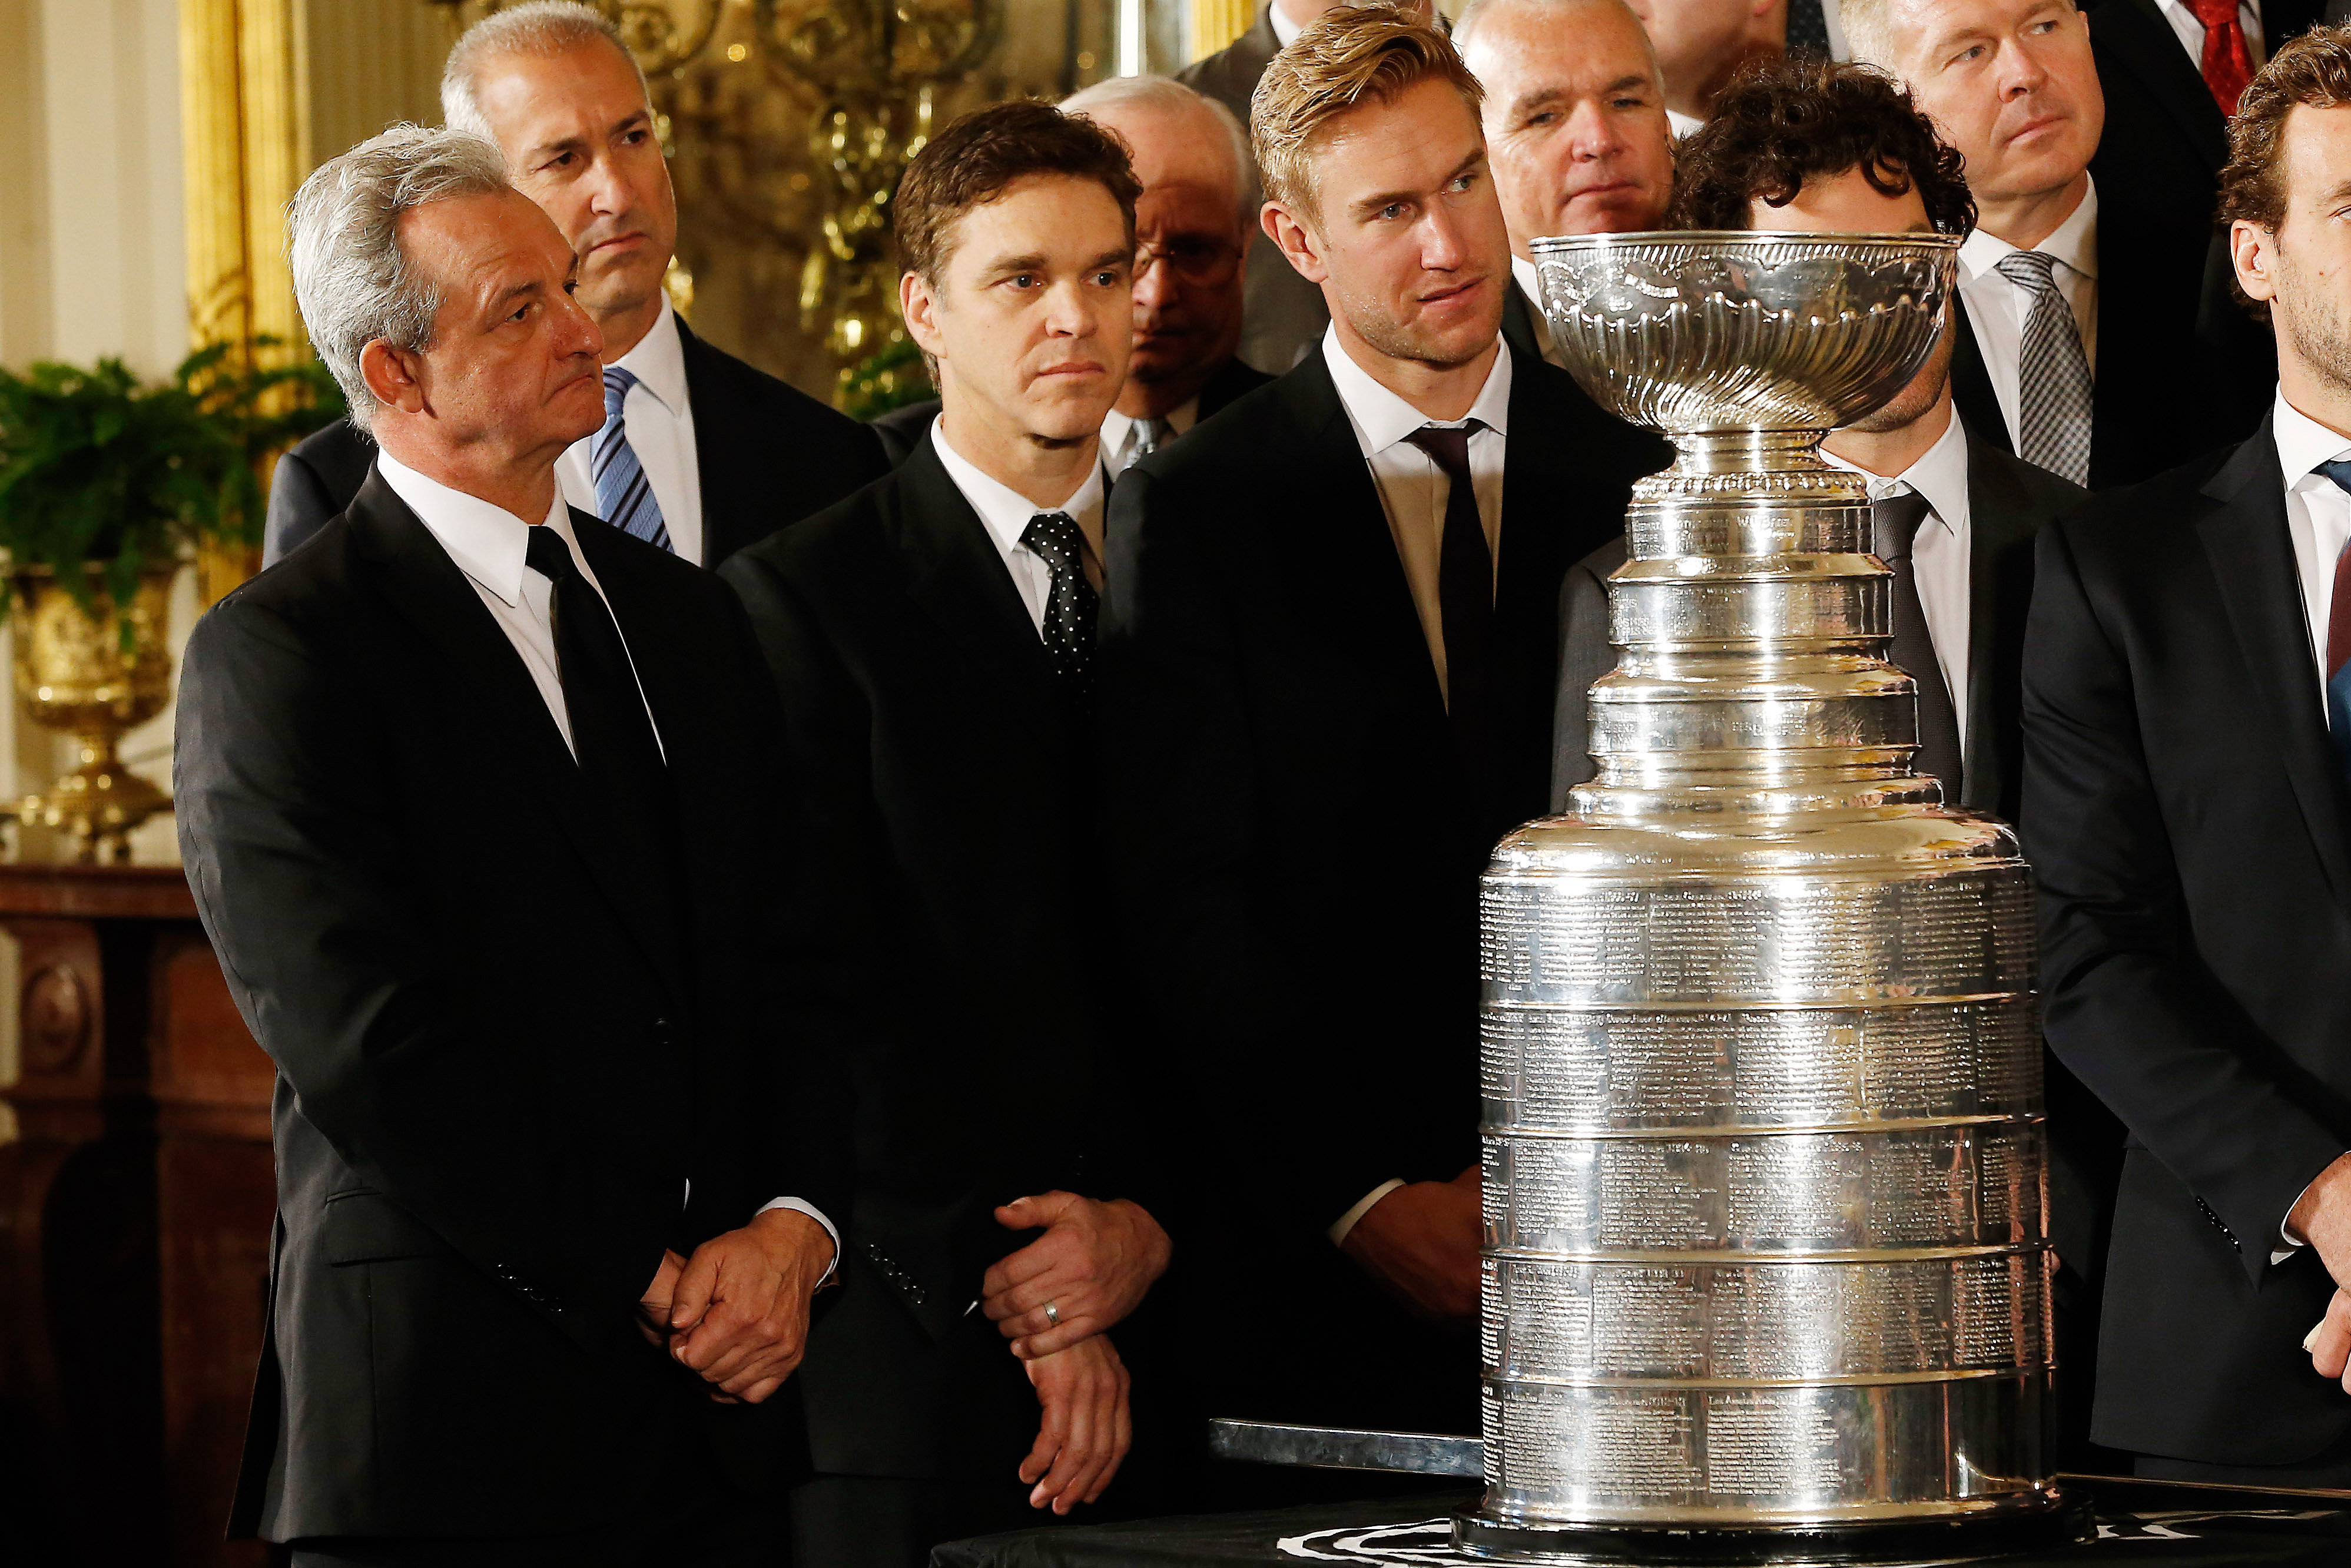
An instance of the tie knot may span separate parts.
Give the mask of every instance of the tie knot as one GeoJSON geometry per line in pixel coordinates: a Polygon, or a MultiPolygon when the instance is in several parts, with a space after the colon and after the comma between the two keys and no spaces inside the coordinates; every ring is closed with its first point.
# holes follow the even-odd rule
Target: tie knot
{"type": "Polygon", "coordinates": [[[605,416],[608,423],[619,417],[628,392],[638,383],[639,378],[632,372],[617,364],[604,366],[602,372],[605,416]]]}
{"type": "Polygon", "coordinates": [[[1996,264],[1996,269],[2013,283],[2032,293],[2053,292],[2055,287],[2053,278],[2054,256],[2037,251],[2016,251],[2003,257],[1996,264]]]}
{"type": "Polygon", "coordinates": [[[1874,553],[1889,563],[1908,558],[1912,552],[1916,535],[1931,508],[1927,497],[1912,489],[1872,503],[1874,553]]]}
{"type": "Polygon", "coordinates": [[[2311,471],[2325,477],[2347,494],[2351,494],[2351,458],[2343,458],[2319,464],[2311,471]]]}
{"type": "Polygon", "coordinates": [[[1405,438],[1424,452],[1455,482],[1464,482],[1468,476],[1468,444],[1472,434],[1485,428],[1483,422],[1473,418],[1458,426],[1427,423],[1405,438]]]}
{"type": "Polygon", "coordinates": [[[571,551],[561,535],[549,526],[533,526],[528,530],[526,558],[528,566],[556,584],[572,576],[576,569],[571,551]]]}
{"type": "Polygon", "coordinates": [[[2239,21],[2240,0],[2187,0],[2187,5],[2200,25],[2208,30],[2234,24],[2239,21]]]}
{"type": "Polygon", "coordinates": [[[1057,577],[1065,574],[1081,571],[1081,535],[1074,519],[1064,511],[1034,515],[1022,532],[1021,543],[1046,562],[1057,577]]]}

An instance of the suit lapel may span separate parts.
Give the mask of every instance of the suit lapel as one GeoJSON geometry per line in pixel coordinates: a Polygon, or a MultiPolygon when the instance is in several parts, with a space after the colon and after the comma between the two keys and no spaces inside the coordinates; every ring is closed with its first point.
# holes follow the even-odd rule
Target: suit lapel
{"type": "Polygon", "coordinates": [[[1955,333],[1951,376],[1955,407],[1972,433],[2001,452],[2013,454],[2013,445],[1969,316],[1957,288],[1952,289],[1949,329],[1955,333]]]}
{"type": "Polygon", "coordinates": [[[2093,37],[2133,69],[2203,158],[2215,167],[2227,161],[2227,123],[2195,63],[2191,60],[2153,0],[2104,0],[2093,16],[2093,37]]]}
{"type": "Polygon", "coordinates": [[[740,527],[741,520],[761,515],[759,497],[741,493],[742,464],[730,460],[749,448],[739,424],[739,402],[718,384],[719,371],[712,350],[703,344],[681,317],[675,318],[687,383],[687,397],[694,427],[702,508],[704,561],[715,564],[757,537],[740,527]]]}
{"type": "MultiPolygon", "coordinates": [[[[656,897],[612,850],[602,814],[539,691],[507,637],[483,606],[474,587],[419,519],[378,475],[372,472],[349,513],[361,549],[383,567],[377,581],[394,606],[451,668],[457,691],[472,694],[486,713],[485,735],[508,745],[534,798],[560,828],[620,917],[679,998],[684,996],[679,948],[656,897]]],[[[629,624],[615,599],[614,611],[627,638],[629,624]]],[[[615,575],[597,570],[609,590],[615,575]]]]}
{"type": "Polygon", "coordinates": [[[2320,861],[2339,901],[2351,908],[2351,839],[2346,839],[2345,782],[2326,729],[2270,423],[2265,420],[2259,433],[2240,446],[2202,491],[2216,505],[2198,524],[2230,622],[2245,659],[2254,696],[2265,711],[2320,861]]]}
{"type": "Polygon", "coordinates": [[[1031,711],[1061,696],[1060,680],[1027,606],[984,522],[952,480],[929,438],[920,441],[893,476],[894,505],[884,530],[905,572],[908,596],[944,629],[956,647],[1010,683],[1022,700],[1013,706],[1031,711]]]}
{"type": "Polygon", "coordinates": [[[1970,625],[1962,803],[1971,810],[1999,812],[2021,760],[2011,753],[2014,685],[2018,677],[2010,659],[2029,600],[2030,580],[2014,580],[2020,559],[2029,573],[2029,558],[2020,555],[2043,520],[2011,476],[2008,465],[2020,461],[1987,444],[1965,422],[1970,521],[1969,570],[1970,625]]]}
{"type": "Polygon", "coordinates": [[[1514,277],[1507,293],[1500,331],[1502,337],[1520,363],[1542,363],[1533,328],[1533,306],[1517,282],[1514,277]]]}

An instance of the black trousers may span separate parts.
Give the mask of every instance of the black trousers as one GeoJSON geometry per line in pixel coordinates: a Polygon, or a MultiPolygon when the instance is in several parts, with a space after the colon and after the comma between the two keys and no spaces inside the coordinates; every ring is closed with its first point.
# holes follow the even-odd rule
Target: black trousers
{"type": "Polygon", "coordinates": [[[1027,1506],[1028,1490],[1011,1476],[1001,1483],[834,1475],[820,1475],[791,1490],[790,1532],[795,1562],[808,1568],[927,1568],[932,1546],[948,1542],[1062,1523],[1089,1522],[1090,1510],[1080,1509],[1069,1519],[1027,1506]]]}
{"type": "MultiPolygon", "coordinates": [[[[789,1524],[783,1498],[747,1496],[722,1478],[696,1425],[687,1424],[642,1516],[556,1535],[489,1538],[310,1538],[290,1542],[292,1568],[787,1568],[790,1564],[789,1524]]],[[[827,1558],[802,1559],[811,1565],[825,1564],[827,1558]]]]}
{"type": "Polygon", "coordinates": [[[2351,1438],[2333,1445],[2307,1460],[2286,1466],[2233,1466],[2147,1455],[2132,1455],[2132,1474],[2140,1479],[2231,1486],[2318,1490],[2351,1489],[2351,1438]]]}

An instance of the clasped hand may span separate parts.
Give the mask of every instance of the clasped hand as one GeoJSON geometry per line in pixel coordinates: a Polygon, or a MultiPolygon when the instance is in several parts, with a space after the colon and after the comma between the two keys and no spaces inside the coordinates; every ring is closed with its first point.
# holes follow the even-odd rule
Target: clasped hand
{"type": "Polygon", "coordinates": [[[1361,1216],[1341,1242],[1341,1249],[1417,1315],[1439,1322],[1464,1321],[1478,1312],[1480,1284],[1479,1259],[1482,1222],[1479,1167],[1472,1166],[1449,1182],[1415,1182],[1392,1190],[1361,1216]]]}
{"type": "Polygon", "coordinates": [[[1102,1203],[1064,1191],[1053,1191],[998,1207],[994,1218],[1009,1229],[1043,1228],[1045,1234],[995,1264],[983,1280],[983,1309],[1024,1361],[1051,1356],[1112,1327],[1131,1313],[1168,1265],[1172,1249],[1165,1229],[1142,1207],[1123,1198],[1102,1203]]]}
{"type": "Polygon", "coordinates": [[[806,1350],[811,1297],[833,1259],[833,1242],[821,1225],[803,1212],[779,1208],[760,1213],[749,1225],[705,1241],[688,1260],[668,1250],[640,1302],[641,1326],[651,1342],[666,1344],[671,1356],[708,1382],[714,1400],[757,1404],[769,1397],[795,1370],[806,1350]]]}

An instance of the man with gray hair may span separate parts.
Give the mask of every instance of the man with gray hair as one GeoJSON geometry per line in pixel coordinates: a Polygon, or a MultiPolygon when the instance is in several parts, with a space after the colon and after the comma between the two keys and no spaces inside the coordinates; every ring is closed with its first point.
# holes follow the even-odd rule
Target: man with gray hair
{"type": "Polygon", "coordinates": [[[810,1298],[835,1262],[834,1044],[817,1038],[837,1009],[802,921],[822,902],[793,881],[811,861],[741,805],[786,785],[776,699],[735,598],[711,575],[563,503],[557,459],[601,420],[599,328],[573,297],[580,263],[547,214],[507,184],[497,149],[466,133],[398,127],[322,166],[292,204],[292,270],[307,329],[381,451],[356,498],[298,554],[230,594],[197,625],[185,654],[174,762],[182,849],[200,914],[247,1027],[274,1061],[277,1214],[268,1327],[232,1530],[289,1544],[298,1566],[767,1564],[778,1552],[779,1521],[726,1477],[787,1481],[790,1414],[776,1407],[805,1343],[810,1298]]]}
{"type": "MultiPolygon", "coordinates": [[[[662,284],[677,240],[677,205],[643,75],[607,16],[573,0],[534,0],[487,16],[459,38],[445,64],[441,93],[446,123],[497,144],[516,186],[548,211],[581,260],[576,298],[603,331],[602,423],[564,454],[558,469],[569,503],[705,567],[862,486],[886,469],[877,439],[855,421],[702,340],[673,309],[662,284]]],[[[302,443],[281,463],[273,489],[266,559],[279,559],[350,500],[372,455],[360,433],[340,424],[302,443]]]]}
{"type": "MultiPolygon", "coordinates": [[[[1258,196],[1254,164],[1242,127],[1222,105],[1168,78],[1110,78],[1061,101],[1062,112],[1084,116],[1116,133],[1126,144],[1143,189],[1135,214],[1137,251],[1133,278],[1134,333],[1125,384],[1102,428],[1101,453],[1112,478],[1270,379],[1237,357],[1243,322],[1247,250],[1257,231],[1258,196]]],[[[887,414],[874,423],[897,459],[923,441],[941,406],[935,398],[887,414]]]]}

